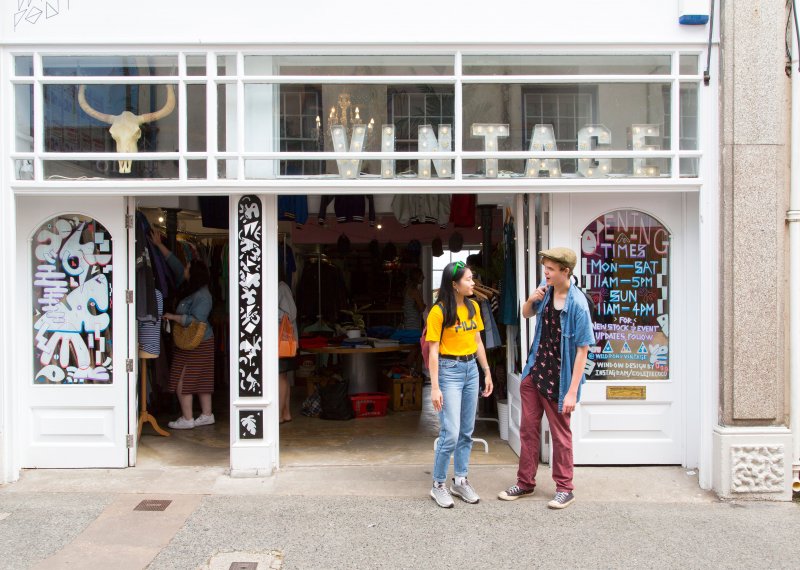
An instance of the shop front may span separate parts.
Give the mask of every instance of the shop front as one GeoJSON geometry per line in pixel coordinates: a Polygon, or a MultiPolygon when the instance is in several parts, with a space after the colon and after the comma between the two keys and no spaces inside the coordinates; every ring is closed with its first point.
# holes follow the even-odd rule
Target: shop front
{"type": "MultiPolygon", "coordinates": [[[[708,273],[695,254],[700,249],[715,257],[718,245],[700,219],[713,213],[716,173],[716,88],[702,86],[703,38],[670,20],[663,44],[612,45],[602,32],[591,45],[477,44],[452,40],[442,45],[381,44],[368,54],[346,42],[321,47],[230,43],[124,46],[111,42],[100,48],[70,41],[45,49],[22,44],[4,47],[5,141],[4,222],[11,222],[16,272],[3,286],[3,299],[13,299],[14,328],[6,327],[10,373],[0,380],[7,398],[3,414],[4,472],[13,481],[24,468],[135,467],[144,408],[158,403],[159,351],[147,344],[155,289],[170,303],[145,226],[163,234],[164,246],[185,264],[202,257],[211,272],[214,408],[233,475],[267,475],[279,468],[298,423],[284,423],[278,349],[279,275],[298,302],[298,328],[312,335],[370,337],[402,327],[404,292],[412,274],[422,274],[424,303],[430,305],[441,261],[467,255],[512,317],[495,312],[500,337],[494,363],[505,372],[507,446],[519,451],[519,383],[534,324],[519,317],[519,308],[542,276],[535,252],[560,244],[578,251],[577,283],[594,299],[596,344],[591,350],[583,401],[573,419],[577,464],[670,464],[710,470],[715,354],[703,352],[718,341],[716,330],[696,282],[708,273]]],[[[332,363],[362,393],[381,389],[374,370],[387,361],[415,372],[414,342],[383,339],[362,349],[340,343],[308,348],[313,376],[332,363]]],[[[76,7],[51,20],[69,19],[76,7]]],[[[495,405],[482,412],[496,418],[495,405]]],[[[295,392],[307,385],[295,378],[295,392]]]]}

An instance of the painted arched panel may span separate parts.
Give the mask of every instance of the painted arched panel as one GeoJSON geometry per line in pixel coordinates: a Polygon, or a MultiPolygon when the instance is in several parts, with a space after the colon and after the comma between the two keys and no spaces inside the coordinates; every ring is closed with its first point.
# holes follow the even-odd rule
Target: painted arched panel
{"type": "Polygon", "coordinates": [[[96,220],[82,215],[66,214],[50,219],[38,228],[32,239],[32,279],[33,293],[32,324],[34,331],[34,384],[108,384],[112,382],[112,239],[110,233],[96,220]]]}
{"type": "Polygon", "coordinates": [[[621,209],[602,214],[586,226],[581,236],[581,272],[584,288],[595,302],[594,327],[597,343],[590,353],[588,380],[659,380],[669,378],[670,247],[671,239],[669,230],[655,218],[641,210],[621,209]]]}

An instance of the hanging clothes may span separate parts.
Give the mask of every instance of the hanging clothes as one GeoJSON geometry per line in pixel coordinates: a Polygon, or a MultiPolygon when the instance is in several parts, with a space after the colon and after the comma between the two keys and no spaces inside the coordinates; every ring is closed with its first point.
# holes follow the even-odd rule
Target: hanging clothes
{"type": "MultiPolygon", "coordinates": [[[[137,226],[136,233],[137,248],[141,243],[146,248],[155,280],[155,289],[160,290],[165,298],[169,298],[174,293],[176,288],[173,276],[160,250],[153,245],[150,239],[150,233],[151,227],[145,215],[138,210],[135,217],[137,226]]],[[[148,303],[149,311],[155,307],[155,298],[154,295],[148,303]]],[[[147,313],[152,315],[155,313],[147,313]]]]}
{"type": "Polygon", "coordinates": [[[449,221],[456,227],[467,228],[471,228],[475,227],[475,218],[477,199],[476,194],[456,194],[452,196],[449,221]]]}
{"type": "Polygon", "coordinates": [[[480,300],[479,304],[481,312],[481,317],[484,324],[484,329],[482,333],[484,345],[486,349],[491,349],[502,345],[502,339],[491,309],[490,301],[486,300],[480,300]]]}
{"type": "Polygon", "coordinates": [[[137,221],[135,231],[136,280],[136,317],[139,322],[154,322],[159,320],[156,292],[156,279],[147,244],[149,228],[149,224],[141,224],[137,214],[137,221]]]}
{"type": "Polygon", "coordinates": [[[291,286],[294,274],[297,270],[297,267],[294,252],[291,246],[284,246],[279,244],[278,251],[278,261],[279,267],[283,267],[286,283],[291,286]]]}
{"type": "Polygon", "coordinates": [[[504,267],[501,289],[499,316],[498,316],[500,323],[508,325],[514,325],[518,324],[518,307],[516,277],[516,251],[514,238],[515,234],[514,223],[513,218],[509,218],[504,225],[503,233],[504,267]]]}
{"type": "Polygon", "coordinates": [[[308,210],[308,203],[307,196],[287,195],[278,196],[278,217],[279,221],[293,221],[298,227],[306,223],[309,217],[308,210]]]}
{"type": "Polygon", "coordinates": [[[436,223],[441,228],[446,228],[450,218],[450,203],[451,199],[449,195],[415,194],[402,193],[395,196],[392,202],[392,209],[396,219],[403,227],[407,227],[412,223],[436,223]]]}
{"type": "Polygon", "coordinates": [[[372,195],[339,195],[335,196],[327,195],[321,197],[320,208],[318,218],[318,223],[323,224],[327,215],[327,210],[332,201],[334,204],[334,210],[338,223],[363,222],[366,208],[365,203],[369,210],[369,225],[374,227],[376,218],[375,212],[374,199],[372,195]]]}
{"type": "Polygon", "coordinates": [[[163,313],[163,307],[164,305],[163,296],[160,291],[156,289],[155,293],[157,308],[157,319],[154,321],[138,321],[138,342],[140,352],[147,353],[149,359],[160,356],[161,334],[161,320],[163,313]]]}

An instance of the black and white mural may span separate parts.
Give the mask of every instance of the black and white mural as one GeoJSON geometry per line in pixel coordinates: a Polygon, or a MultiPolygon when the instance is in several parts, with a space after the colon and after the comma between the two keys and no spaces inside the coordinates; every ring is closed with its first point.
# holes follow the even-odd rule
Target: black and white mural
{"type": "Polygon", "coordinates": [[[262,312],[262,289],[261,276],[263,259],[262,254],[262,206],[259,197],[247,195],[240,198],[238,205],[238,284],[239,308],[239,397],[261,397],[263,393],[263,371],[261,367],[263,333],[262,312]]]}
{"type": "Polygon", "coordinates": [[[263,439],[263,410],[239,410],[239,431],[240,439],[263,439]]]}

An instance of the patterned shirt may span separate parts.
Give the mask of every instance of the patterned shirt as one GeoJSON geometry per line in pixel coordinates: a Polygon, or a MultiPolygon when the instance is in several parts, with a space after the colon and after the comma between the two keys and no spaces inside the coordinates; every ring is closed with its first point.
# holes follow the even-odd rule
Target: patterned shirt
{"type": "Polygon", "coordinates": [[[541,337],[534,366],[531,372],[531,377],[540,393],[546,398],[553,401],[559,401],[561,359],[561,310],[554,309],[554,295],[551,295],[543,313],[541,337]]]}

